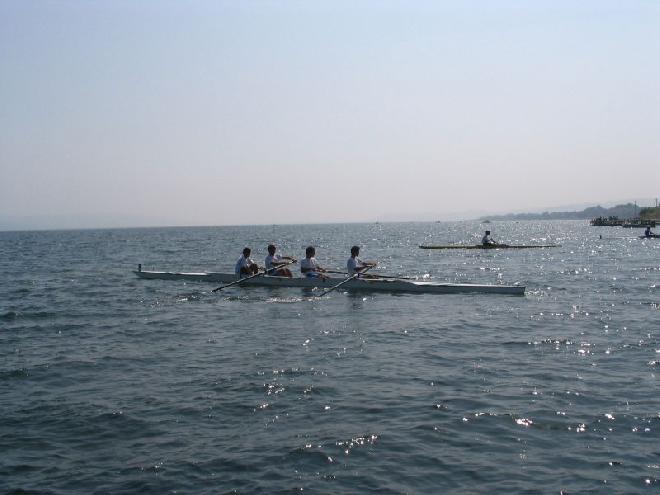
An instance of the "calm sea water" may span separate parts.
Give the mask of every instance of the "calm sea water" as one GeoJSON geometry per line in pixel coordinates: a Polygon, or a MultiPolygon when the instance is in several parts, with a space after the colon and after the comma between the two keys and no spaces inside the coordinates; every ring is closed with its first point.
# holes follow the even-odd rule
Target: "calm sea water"
{"type": "Polygon", "coordinates": [[[335,493],[657,493],[660,488],[660,398],[657,374],[660,363],[660,239],[640,240],[638,230],[588,227],[584,222],[500,222],[487,225],[469,222],[145,229],[0,233],[0,493],[335,493]],[[262,263],[268,242],[278,243],[280,253],[302,257],[307,244],[317,245],[317,258],[324,267],[343,268],[351,245],[361,244],[363,258],[379,260],[378,273],[424,275],[443,281],[525,284],[527,296],[350,294],[338,291],[320,299],[304,289],[237,288],[213,294],[210,284],[138,280],[131,271],[137,266],[178,271],[231,271],[245,244],[262,263]],[[486,251],[422,251],[417,244],[478,240],[486,227],[497,240],[513,243],[560,243],[556,249],[486,251]]]}

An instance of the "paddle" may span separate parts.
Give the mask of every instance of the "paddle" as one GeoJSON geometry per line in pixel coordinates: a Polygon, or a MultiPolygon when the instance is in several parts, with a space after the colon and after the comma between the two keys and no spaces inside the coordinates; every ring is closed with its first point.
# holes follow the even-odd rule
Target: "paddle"
{"type": "MultiPolygon", "coordinates": [[[[397,276],[395,275],[381,275],[370,273],[368,278],[391,279],[397,279],[414,280],[418,280],[418,277],[397,276]]],[[[348,274],[345,272],[333,270],[326,270],[326,273],[330,273],[346,275],[348,274]]]]}
{"type": "Polygon", "coordinates": [[[371,273],[369,278],[391,279],[398,279],[413,280],[417,280],[417,278],[415,277],[398,276],[380,275],[371,273]]]}
{"type": "Polygon", "coordinates": [[[252,275],[248,277],[242,278],[229,284],[213,289],[212,292],[216,292],[224,289],[238,284],[256,277],[264,275],[270,272],[291,264],[297,262],[297,260],[293,260],[286,263],[278,264],[278,266],[274,266],[269,269],[259,273],[252,275]]]}
{"type": "Polygon", "coordinates": [[[351,280],[356,278],[361,274],[359,273],[364,273],[371,268],[372,268],[372,266],[368,266],[361,271],[362,272],[357,272],[349,277],[345,280],[328,289],[319,295],[318,297],[322,297],[333,291],[351,280]]]}

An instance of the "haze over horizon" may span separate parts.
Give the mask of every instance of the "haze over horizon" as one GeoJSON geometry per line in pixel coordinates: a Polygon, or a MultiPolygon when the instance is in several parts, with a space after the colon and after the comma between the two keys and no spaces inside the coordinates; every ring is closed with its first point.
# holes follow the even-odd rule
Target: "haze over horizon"
{"type": "MultiPolygon", "coordinates": [[[[346,223],[348,222],[288,222],[266,223],[220,224],[188,223],[171,223],[166,218],[150,217],[123,217],[119,215],[105,214],[86,215],[82,213],[71,215],[48,215],[28,217],[10,218],[0,216],[0,231],[62,230],[131,228],[170,227],[202,227],[248,225],[292,225],[346,223]]],[[[595,206],[609,207],[636,202],[635,200],[601,202],[596,204],[567,205],[555,207],[540,208],[532,210],[494,211],[481,211],[477,210],[439,214],[432,212],[418,212],[405,216],[394,213],[385,213],[373,218],[353,221],[347,223],[367,223],[378,222],[382,223],[399,222],[436,222],[479,221],[484,218],[525,213],[538,214],[546,212],[562,212],[581,211],[588,207],[595,206]]],[[[642,203],[637,203],[642,207],[655,205],[655,201],[648,198],[642,203]]]]}
{"type": "Polygon", "coordinates": [[[548,209],[553,205],[597,205],[627,197],[643,201],[658,197],[660,144],[660,63],[660,3],[644,1],[549,1],[437,2],[369,1],[353,3],[171,1],[101,2],[10,0],[0,3],[0,228],[59,228],[158,225],[239,225],[445,219],[548,209]]]}

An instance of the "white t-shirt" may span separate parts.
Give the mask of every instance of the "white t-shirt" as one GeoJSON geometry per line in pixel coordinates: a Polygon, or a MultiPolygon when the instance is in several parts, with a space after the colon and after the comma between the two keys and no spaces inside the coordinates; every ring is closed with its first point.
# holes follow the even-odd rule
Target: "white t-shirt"
{"type": "Polygon", "coordinates": [[[305,258],[300,261],[300,264],[301,272],[305,273],[306,272],[311,270],[312,271],[316,271],[319,267],[318,263],[314,257],[310,258],[305,258]]]}
{"type": "MultiPolygon", "coordinates": [[[[266,270],[273,268],[273,262],[277,263],[281,261],[281,256],[278,254],[271,255],[269,254],[265,259],[265,266],[266,270]]],[[[277,270],[273,270],[267,273],[272,274],[277,270]]]]}
{"type": "Polygon", "coordinates": [[[246,258],[245,256],[241,256],[237,262],[235,268],[235,274],[240,276],[241,272],[241,268],[245,267],[246,268],[250,265],[254,263],[254,262],[250,257],[246,258]]]}
{"type": "Polygon", "coordinates": [[[347,262],[347,270],[349,275],[353,275],[358,272],[357,271],[356,269],[364,266],[362,261],[357,257],[350,257],[347,262]]]}

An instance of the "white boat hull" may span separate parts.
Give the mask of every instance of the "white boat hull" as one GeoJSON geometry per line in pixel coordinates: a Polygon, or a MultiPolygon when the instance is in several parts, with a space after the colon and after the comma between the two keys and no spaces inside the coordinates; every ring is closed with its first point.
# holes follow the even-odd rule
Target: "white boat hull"
{"type": "MultiPolygon", "coordinates": [[[[367,279],[357,278],[349,281],[341,286],[340,290],[348,290],[420,293],[448,294],[457,293],[484,293],[493,294],[524,295],[525,287],[519,286],[444,283],[425,281],[415,281],[396,279],[367,279]]],[[[291,287],[328,289],[342,282],[346,278],[329,278],[325,280],[318,278],[291,278],[271,276],[258,276],[245,281],[233,287],[250,286],[255,287],[291,287]]],[[[211,272],[193,273],[186,273],[155,271],[143,271],[139,270],[134,272],[139,278],[146,279],[195,281],[200,282],[212,282],[220,284],[227,284],[237,281],[238,277],[233,274],[211,272]]]]}

